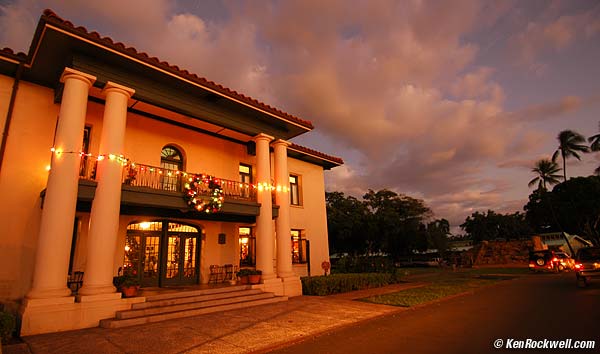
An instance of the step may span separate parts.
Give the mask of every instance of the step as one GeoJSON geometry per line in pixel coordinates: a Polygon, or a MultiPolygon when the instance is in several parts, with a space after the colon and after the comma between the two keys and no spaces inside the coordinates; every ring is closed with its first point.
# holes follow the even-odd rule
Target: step
{"type": "Polygon", "coordinates": [[[163,321],[173,319],[182,318],[217,312],[244,308],[261,305],[270,304],[287,301],[287,296],[276,296],[265,299],[235,303],[186,311],[179,311],[143,317],[139,317],[128,319],[106,319],[100,321],[100,326],[104,328],[119,328],[138,325],[163,321]]]}
{"type": "Polygon", "coordinates": [[[146,302],[133,304],[131,309],[137,310],[156,307],[177,305],[195,302],[213,300],[241,296],[259,294],[263,292],[259,289],[251,289],[249,290],[245,290],[221,292],[212,294],[205,294],[193,296],[186,296],[167,299],[159,300],[150,300],[146,299],[146,302]]]}
{"type": "Polygon", "coordinates": [[[144,309],[138,309],[121,311],[117,311],[116,316],[117,319],[125,319],[174,312],[191,310],[208,307],[215,306],[225,305],[229,304],[264,299],[273,298],[275,294],[260,292],[257,294],[252,294],[240,296],[229,297],[218,299],[187,303],[175,305],[153,307],[144,309]]]}
{"type": "MultiPolygon", "coordinates": [[[[174,292],[155,295],[146,296],[146,301],[153,301],[170,299],[203,295],[219,293],[231,292],[251,289],[251,285],[238,285],[236,286],[227,286],[216,288],[194,290],[182,291],[174,291],[174,292]]],[[[143,294],[140,296],[144,296],[143,294]]]]}

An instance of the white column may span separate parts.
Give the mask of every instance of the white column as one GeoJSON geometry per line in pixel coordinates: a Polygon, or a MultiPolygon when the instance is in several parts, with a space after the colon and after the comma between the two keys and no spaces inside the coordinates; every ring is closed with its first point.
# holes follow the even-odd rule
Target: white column
{"type": "Polygon", "coordinates": [[[289,175],[287,161],[287,147],[291,144],[286,141],[279,139],[272,143],[274,150],[274,163],[276,191],[276,203],[279,207],[279,212],[276,220],[277,254],[277,275],[281,278],[293,276],[292,263],[291,243],[290,222],[289,175]]]}
{"type": "Polygon", "coordinates": [[[64,87],[55,138],[55,151],[52,156],[41,220],[32,287],[26,297],[33,299],[70,296],[71,292],[66,285],[78,189],[79,172],[81,157],[77,152],[81,150],[88,98],[89,89],[95,81],[96,77],[66,67],[59,81],[64,82],[64,87]]]}
{"type": "Polygon", "coordinates": [[[134,94],[134,90],[108,81],[104,89],[106,97],[99,151],[100,155],[105,157],[98,160],[97,175],[97,185],[91,211],[86,265],[83,286],[80,291],[81,296],[116,292],[112,283],[114,259],[119,223],[121,191],[122,163],[118,157],[123,154],[128,99],[134,94]]]}
{"type": "Polygon", "coordinates": [[[257,200],[260,205],[260,211],[256,221],[257,227],[256,234],[256,268],[262,271],[262,279],[267,280],[275,278],[273,263],[273,251],[274,245],[272,221],[272,201],[270,185],[271,180],[270,175],[270,153],[269,144],[273,137],[264,134],[260,134],[254,137],[256,144],[256,154],[257,200]]]}

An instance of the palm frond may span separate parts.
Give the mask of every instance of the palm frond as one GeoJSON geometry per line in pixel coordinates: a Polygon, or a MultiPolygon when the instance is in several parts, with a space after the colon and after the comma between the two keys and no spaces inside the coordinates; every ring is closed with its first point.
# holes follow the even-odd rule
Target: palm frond
{"type": "Polygon", "coordinates": [[[541,181],[540,178],[541,177],[535,177],[535,178],[530,181],[529,180],[528,187],[532,188],[530,187],[532,187],[537,183],[539,182],[537,181],[541,181]]]}
{"type": "Polygon", "coordinates": [[[597,134],[588,138],[588,142],[590,143],[590,149],[593,151],[600,151],[600,134],[597,134]]]}

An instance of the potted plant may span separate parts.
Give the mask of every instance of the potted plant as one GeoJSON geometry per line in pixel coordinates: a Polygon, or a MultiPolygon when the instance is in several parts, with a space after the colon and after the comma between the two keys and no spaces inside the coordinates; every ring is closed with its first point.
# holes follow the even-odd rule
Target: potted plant
{"type": "Polygon", "coordinates": [[[249,271],[249,276],[248,274],[250,284],[256,284],[260,283],[262,272],[261,270],[251,269],[249,271]]]}
{"type": "MultiPolygon", "coordinates": [[[[0,348],[4,344],[8,344],[12,336],[16,326],[16,321],[15,317],[9,312],[2,310],[2,305],[0,305],[0,348]]],[[[0,351],[1,353],[1,348],[0,351]]]]}
{"type": "Polygon", "coordinates": [[[119,275],[113,278],[113,283],[116,288],[123,294],[123,297],[136,297],[140,286],[139,279],[136,273],[133,269],[129,268],[122,271],[121,266],[119,269],[119,275]]]}
{"type": "Polygon", "coordinates": [[[249,283],[249,278],[250,272],[253,270],[249,269],[240,269],[236,274],[236,275],[240,280],[240,284],[244,285],[249,283]]]}

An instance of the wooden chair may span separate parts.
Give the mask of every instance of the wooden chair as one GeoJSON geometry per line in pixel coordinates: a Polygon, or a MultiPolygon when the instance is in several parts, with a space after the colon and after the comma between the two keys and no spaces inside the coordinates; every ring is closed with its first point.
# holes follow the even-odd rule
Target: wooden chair
{"type": "Polygon", "coordinates": [[[224,277],[224,281],[229,281],[234,279],[234,266],[231,264],[226,264],[223,266],[225,275],[224,277]]]}
{"type": "Polygon", "coordinates": [[[210,273],[209,280],[209,284],[212,283],[216,284],[217,283],[222,282],[223,278],[222,267],[221,267],[217,265],[210,265],[209,267],[210,273]]]}

